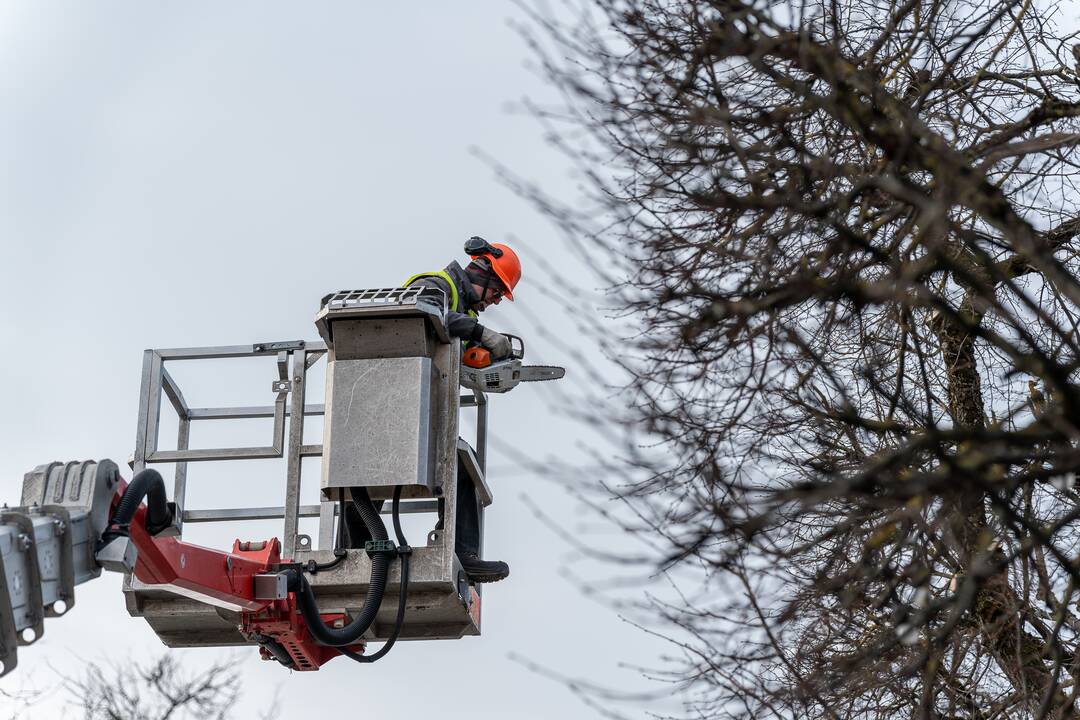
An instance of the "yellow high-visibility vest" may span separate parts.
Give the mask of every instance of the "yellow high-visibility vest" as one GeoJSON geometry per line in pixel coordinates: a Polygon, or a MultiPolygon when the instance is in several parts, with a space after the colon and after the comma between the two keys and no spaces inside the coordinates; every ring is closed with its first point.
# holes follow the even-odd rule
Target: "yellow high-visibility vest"
{"type": "MultiPolygon", "coordinates": [[[[402,287],[407,287],[419,279],[426,277],[436,277],[445,281],[448,285],[450,289],[450,301],[448,309],[452,312],[458,312],[459,299],[459,292],[452,278],[444,269],[440,271],[423,272],[412,276],[406,280],[402,287]]],[[[476,312],[471,310],[466,313],[471,317],[478,317],[476,312]]]]}

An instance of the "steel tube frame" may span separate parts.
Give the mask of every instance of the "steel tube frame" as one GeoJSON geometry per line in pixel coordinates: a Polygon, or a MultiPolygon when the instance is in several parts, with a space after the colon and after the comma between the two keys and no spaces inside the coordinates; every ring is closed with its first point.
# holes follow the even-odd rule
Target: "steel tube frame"
{"type": "MultiPolygon", "coordinates": [[[[337,513],[336,503],[325,501],[317,505],[301,505],[299,501],[303,457],[322,457],[322,444],[303,444],[304,419],[309,416],[324,416],[324,404],[305,404],[307,371],[328,353],[324,342],[293,341],[247,345],[187,348],[149,349],[144,354],[136,444],[130,464],[136,473],[153,463],[175,463],[173,498],[184,522],[200,523],[276,519],[283,519],[282,548],[285,557],[293,557],[300,548],[297,544],[300,518],[319,518],[319,548],[329,549],[333,542],[333,529],[337,513]],[[277,380],[288,389],[278,390],[274,405],[196,408],[189,406],[178,383],[165,366],[168,361],[276,357],[277,380]],[[286,492],[284,506],[184,510],[189,463],[224,460],[269,459],[286,458],[286,492]],[[258,447],[190,448],[191,424],[196,421],[273,418],[271,445],[258,447]],[[176,450],[158,450],[161,403],[164,394],[179,419],[176,450]],[[289,426],[286,438],[285,420],[289,426]]],[[[486,476],[486,451],[488,427],[488,401],[482,391],[460,396],[460,407],[474,407],[477,412],[475,452],[481,474],[486,476]]],[[[415,500],[401,503],[404,513],[438,512],[438,500],[415,500]]]]}
{"type": "MultiPolygon", "coordinates": [[[[198,523],[240,520],[254,520],[283,519],[285,515],[285,506],[269,506],[250,508],[229,508],[194,510],[184,511],[184,522],[198,523]]],[[[324,512],[331,520],[337,516],[337,503],[325,502],[319,504],[299,505],[297,513],[298,517],[303,518],[323,517],[324,512]]],[[[404,514],[435,512],[438,508],[438,500],[421,500],[401,501],[400,513],[404,514]]],[[[381,514],[391,514],[391,507],[385,503],[381,514]]]]}
{"type": "Polygon", "coordinates": [[[324,415],[324,405],[305,405],[304,400],[308,370],[327,353],[323,342],[288,341],[250,345],[186,348],[149,349],[144,354],[136,444],[130,465],[137,473],[149,464],[175,462],[173,498],[186,522],[207,522],[284,518],[283,544],[288,554],[295,553],[299,517],[334,516],[333,503],[300,507],[301,458],[322,455],[322,445],[303,445],[304,417],[324,415]],[[221,509],[183,511],[187,486],[188,462],[277,458],[286,458],[286,504],[282,507],[221,509]],[[275,357],[277,377],[274,387],[277,396],[273,405],[262,406],[191,408],[165,363],[171,361],[241,358],[275,357]],[[256,447],[190,448],[191,425],[193,421],[272,418],[271,445],[256,447]],[[167,397],[179,420],[176,450],[158,450],[162,395],[167,397]],[[288,439],[285,430],[286,418],[289,426],[288,439]]]}
{"type": "Polygon", "coordinates": [[[292,391],[292,415],[289,427],[289,436],[285,506],[284,510],[283,551],[286,557],[294,557],[296,553],[299,516],[299,498],[301,482],[303,433],[305,404],[307,363],[306,350],[298,350],[293,356],[292,391]]]}

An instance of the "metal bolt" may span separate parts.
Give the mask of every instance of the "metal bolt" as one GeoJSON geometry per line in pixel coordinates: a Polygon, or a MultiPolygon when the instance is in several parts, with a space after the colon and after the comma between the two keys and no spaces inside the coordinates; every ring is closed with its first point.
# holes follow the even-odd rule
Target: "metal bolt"
{"type": "Polygon", "coordinates": [[[56,536],[62,536],[66,531],[66,523],[62,520],[54,520],[54,531],[56,536]]]}
{"type": "Polygon", "coordinates": [[[21,533],[18,537],[18,542],[21,550],[26,551],[30,549],[34,545],[32,540],[27,534],[21,533]]]}

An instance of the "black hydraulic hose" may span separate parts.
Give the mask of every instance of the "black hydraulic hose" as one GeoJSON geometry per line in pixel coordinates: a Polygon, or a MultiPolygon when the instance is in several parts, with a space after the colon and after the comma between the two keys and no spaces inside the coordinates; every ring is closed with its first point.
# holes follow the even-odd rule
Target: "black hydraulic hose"
{"type": "Polygon", "coordinates": [[[378,541],[388,540],[388,534],[379,513],[375,508],[364,487],[355,487],[350,489],[352,503],[366,526],[372,539],[378,541]]]}
{"type": "Polygon", "coordinates": [[[295,664],[292,658],[282,644],[278,642],[272,637],[264,635],[255,632],[251,637],[261,646],[265,648],[279,663],[286,667],[291,669],[295,668],[295,664]]]}
{"type": "Polygon", "coordinates": [[[393,498],[392,515],[396,538],[399,546],[398,550],[401,561],[401,574],[398,605],[394,629],[389,637],[379,650],[370,655],[363,655],[342,649],[340,653],[359,663],[372,663],[387,655],[398,639],[403,626],[408,589],[410,570],[411,549],[408,545],[403,533],[400,522],[400,501],[402,486],[396,486],[393,498]]]}
{"type": "Polygon", "coordinates": [[[400,503],[403,486],[395,486],[392,502],[392,520],[397,542],[400,548],[407,548],[408,544],[404,536],[400,521],[400,503]]]}
{"type": "Polygon", "coordinates": [[[129,526],[138,508],[145,498],[147,502],[147,515],[146,528],[152,535],[168,527],[172,522],[172,514],[167,503],[164,479],[155,469],[147,468],[136,474],[126,489],[107,530],[103,534],[102,539],[105,543],[115,537],[127,535],[129,526]]]}
{"type": "MultiPolygon", "coordinates": [[[[296,593],[300,610],[310,632],[317,642],[326,646],[339,647],[356,644],[374,621],[385,592],[390,557],[385,551],[372,554],[371,575],[364,605],[352,622],[340,629],[328,627],[321,619],[313,591],[305,576],[295,569],[287,570],[288,589],[296,593]]],[[[387,531],[364,488],[351,488],[351,497],[353,505],[363,520],[373,540],[384,541],[388,539],[387,531]]]]}
{"type": "Polygon", "coordinates": [[[406,604],[410,566],[410,557],[406,554],[401,557],[401,571],[402,575],[399,596],[399,603],[394,628],[390,636],[378,651],[370,655],[363,655],[343,649],[339,650],[342,654],[357,662],[364,663],[372,663],[384,657],[396,643],[403,625],[406,604]]]}

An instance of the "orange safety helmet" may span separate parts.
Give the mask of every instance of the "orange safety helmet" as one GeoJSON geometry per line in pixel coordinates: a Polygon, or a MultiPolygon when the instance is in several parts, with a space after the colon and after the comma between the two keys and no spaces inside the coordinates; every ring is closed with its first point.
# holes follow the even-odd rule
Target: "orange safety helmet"
{"type": "Polygon", "coordinates": [[[499,279],[505,289],[503,296],[512,301],[514,300],[512,292],[520,280],[521,276],[521,266],[519,258],[509,246],[499,243],[491,244],[481,238],[473,236],[465,245],[465,250],[473,260],[486,259],[492,270],[499,279]]]}

